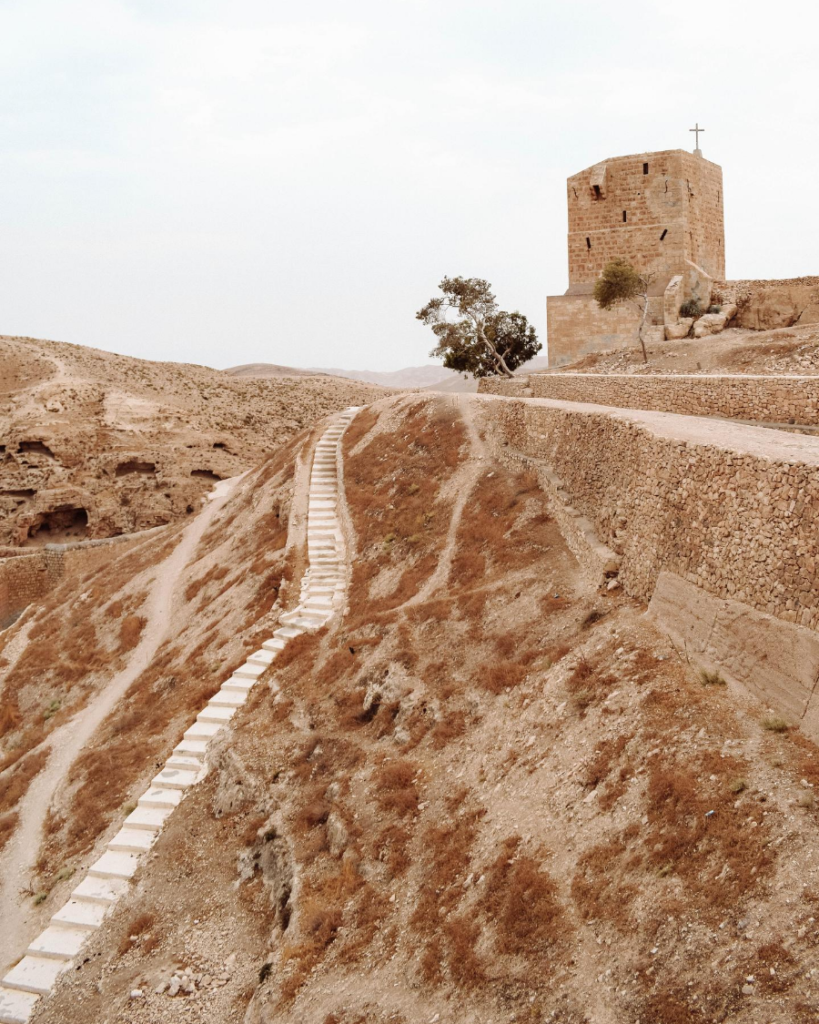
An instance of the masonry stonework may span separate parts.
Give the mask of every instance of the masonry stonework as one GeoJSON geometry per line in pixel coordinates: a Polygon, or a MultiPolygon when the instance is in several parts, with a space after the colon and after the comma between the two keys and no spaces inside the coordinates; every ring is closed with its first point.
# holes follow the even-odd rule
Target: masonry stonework
{"type": "Polygon", "coordinates": [[[501,378],[483,378],[479,385],[479,392],[514,397],[532,397],[701,416],[713,416],[785,426],[792,425],[819,427],[819,377],[811,376],[620,374],[552,373],[548,372],[508,380],[501,378]]]}
{"type": "Polygon", "coordinates": [[[607,263],[616,256],[626,257],[639,271],[666,278],[683,273],[688,262],[694,263],[713,278],[725,278],[722,169],[716,164],[682,150],[674,150],[614,158],[573,175],[567,181],[569,284],[594,284],[607,263]]]}

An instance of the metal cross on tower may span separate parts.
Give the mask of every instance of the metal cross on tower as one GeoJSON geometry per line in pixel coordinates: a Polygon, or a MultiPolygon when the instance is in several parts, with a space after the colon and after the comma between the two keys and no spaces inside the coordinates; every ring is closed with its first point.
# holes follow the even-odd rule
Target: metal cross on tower
{"type": "Polygon", "coordinates": [[[689,129],[689,131],[695,132],[695,153],[699,153],[700,150],[699,145],[699,139],[698,137],[700,132],[704,132],[706,130],[704,128],[700,128],[697,121],[694,129],[689,129]]]}

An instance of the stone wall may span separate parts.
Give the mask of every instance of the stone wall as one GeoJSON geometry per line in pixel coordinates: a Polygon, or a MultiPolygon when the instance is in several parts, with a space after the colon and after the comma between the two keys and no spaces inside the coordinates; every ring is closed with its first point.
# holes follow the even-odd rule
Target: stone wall
{"type": "Polygon", "coordinates": [[[36,551],[5,547],[0,547],[0,629],[6,628],[29,604],[43,598],[66,576],[78,576],[124,553],[130,548],[148,537],[165,530],[165,525],[138,533],[91,541],[48,545],[36,551]]]}
{"type": "Polygon", "coordinates": [[[478,387],[481,393],[595,403],[608,406],[669,412],[701,416],[714,416],[766,423],[819,426],[819,377],[799,376],[725,375],[660,375],[539,373],[509,381],[498,378],[484,378],[478,387]]]}
{"type": "Polygon", "coordinates": [[[545,464],[558,476],[573,507],[594,524],[598,539],[620,557],[619,578],[627,594],[648,603],[661,571],[670,572],[716,596],[744,604],[779,619],[816,629],[819,625],[819,560],[816,542],[819,519],[819,442],[810,438],[735,423],[537,399],[515,400],[486,397],[492,439],[499,448],[545,464]]]}
{"type": "MultiPolygon", "coordinates": [[[[591,294],[568,294],[561,296],[548,296],[547,301],[547,343],[550,366],[561,366],[589,353],[635,345],[640,318],[640,312],[634,303],[619,303],[609,311],[599,307],[591,294]]],[[[663,324],[663,296],[650,296],[648,323],[663,324]]]]}

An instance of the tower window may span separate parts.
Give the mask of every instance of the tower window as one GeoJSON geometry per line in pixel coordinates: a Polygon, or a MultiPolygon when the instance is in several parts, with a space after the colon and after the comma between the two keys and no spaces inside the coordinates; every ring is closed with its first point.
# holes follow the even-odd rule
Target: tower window
{"type": "Polygon", "coordinates": [[[622,216],[623,222],[627,222],[627,213],[624,209],[622,216]]]}
{"type": "Polygon", "coordinates": [[[643,174],[646,175],[649,173],[649,164],[647,163],[643,163],[643,174]]]}
{"type": "Polygon", "coordinates": [[[599,200],[601,197],[601,187],[596,183],[593,187],[595,198],[599,200]]]}
{"type": "Polygon", "coordinates": [[[668,233],[668,229],[664,229],[660,237],[660,240],[663,241],[668,233]]]}
{"type": "Polygon", "coordinates": [[[590,239],[587,235],[586,240],[587,249],[590,250],[592,247],[590,239]]]}

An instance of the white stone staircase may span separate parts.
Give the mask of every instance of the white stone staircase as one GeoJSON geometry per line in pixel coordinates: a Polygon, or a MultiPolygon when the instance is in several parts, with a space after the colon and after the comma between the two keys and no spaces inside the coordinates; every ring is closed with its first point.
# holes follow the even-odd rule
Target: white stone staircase
{"type": "Polygon", "coordinates": [[[190,789],[207,774],[207,745],[228,724],[260,676],[267,670],[289,639],[325,625],[343,604],[346,586],[346,555],[341,525],[337,515],[340,436],[360,409],[353,407],[336,416],[319,441],[314,456],[309,489],[307,531],[309,565],[302,580],[299,607],[280,617],[281,626],[222,686],[197,717],[118,832],[61,909],[54,914],[48,927],[32,941],[21,960],[0,980],[0,1023],[23,1024],[28,1020],[38,999],[51,991],[59,974],[70,966],[88,938],[102,923],[109,910],[125,892],[143,854],[150,849],[165,823],[190,789]]]}

